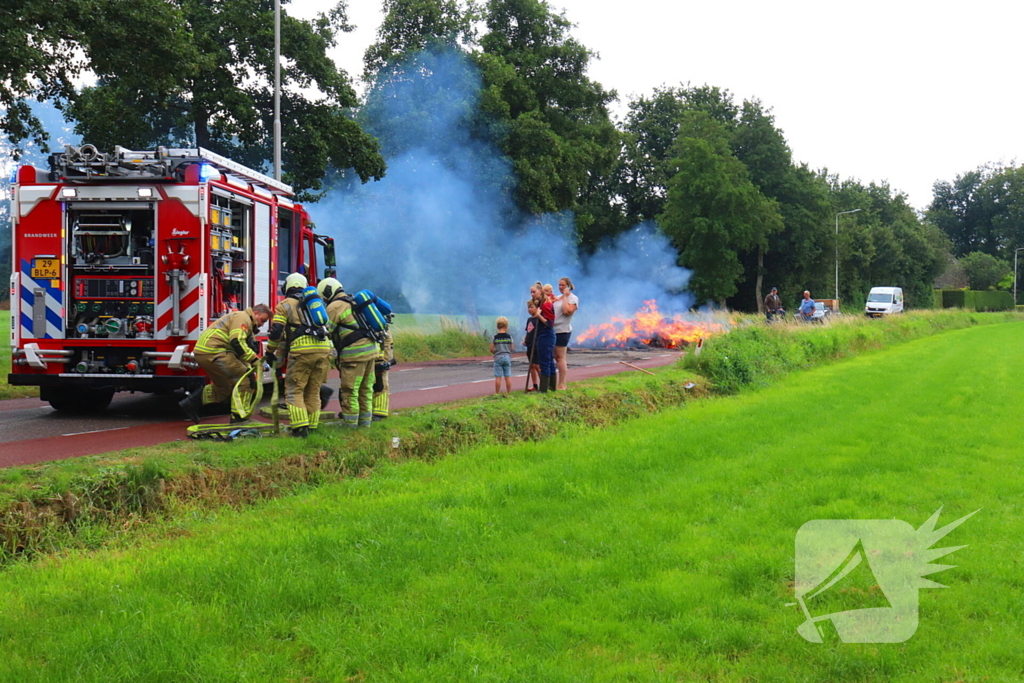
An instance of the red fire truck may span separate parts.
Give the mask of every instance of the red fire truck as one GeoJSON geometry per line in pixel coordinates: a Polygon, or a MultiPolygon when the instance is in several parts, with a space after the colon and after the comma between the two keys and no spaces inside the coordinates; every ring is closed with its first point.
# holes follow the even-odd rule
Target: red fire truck
{"type": "Polygon", "coordinates": [[[12,196],[13,266],[10,286],[12,367],[9,384],[40,387],[40,397],[60,411],[103,410],[117,391],[167,392],[198,387],[206,381],[191,352],[206,325],[228,312],[264,302],[272,307],[281,298],[280,285],[290,272],[303,272],[312,283],[334,271],[333,239],[317,235],[305,209],[291,199],[292,187],[202,148],[132,151],[117,146],[111,155],[84,144],[50,156],[48,172],[28,165],[17,169],[12,196]]]}

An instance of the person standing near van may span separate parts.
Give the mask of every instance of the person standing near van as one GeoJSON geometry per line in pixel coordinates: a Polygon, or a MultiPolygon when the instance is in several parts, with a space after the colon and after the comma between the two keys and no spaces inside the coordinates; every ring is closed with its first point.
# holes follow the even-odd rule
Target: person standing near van
{"type": "Polygon", "coordinates": [[[776,287],[772,287],[770,294],[765,297],[764,304],[765,313],[767,320],[771,321],[779,312],[782,307],[782,303],[776,287]]]}
{"type": "Polygon", "coordinates": [[[799,310],[802,319],[806,321],[812,318],[815,308],[815,303],[811,297],[809,291],[805,290],[803,293],[803,299],[801,302],[799,310]]]}

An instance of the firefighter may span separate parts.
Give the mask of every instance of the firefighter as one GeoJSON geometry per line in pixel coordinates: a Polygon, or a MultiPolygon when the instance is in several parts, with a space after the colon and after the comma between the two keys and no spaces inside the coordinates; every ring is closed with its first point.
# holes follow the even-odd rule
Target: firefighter
{"type": "Polygon", "coordinates": [[[233,389],[238,381],[259,358],[256,352],[259,347],[254,338],[254,332],[266,324],[272,313],[266,304],[258,304],[252,308],[227,314],[208,327],[201,335],[194,349],[195,359],[209,377],[210,382],[181,401],[179,405],[188,417],[195,423],[199,422],[198,411],[202,406],[232,398],[231,413],[231,423],[241,422],[245,419],[241,415],[243,408],[234,401],[233,389]]]}
{"type": "Polygon", "coordinates": [[[388,376],[390,367],[396,364],[393,351],[393,341],[389,327],[385,332],[385,339],[380,345],[375,367],[375,379],[373,401],[373,421],[383,420],[389,416],[389,387],[388,376]]]}
{"type": "Polygon", "coordinates": [[[326,278],[317,285],[318,292],[327,304],[333,342],[338,351],[336,363],[340,374],[340,388],[339,399],[341,410],[339,416],[347,427],[369,427],[371,423],[374,379],[374,365],[377,352],[377,344],[367,331],[358,324],[350,302],[345,300],[345,292],[341,283],[333,278],[326,278]]]}
{"type": "Polygon", "coordinates": [[[271,364],[275,363],[279,355],[287,358],[287,371],[285,385],[285,401],[288,408],[291,433],[297,437],[308,437],[310,429],[318,428],[320,416],[320,389],[327,379],[329,370],[332,345],[326,330],[313,326],[308,319],[303,301],[303,292],[308,285],[306,277],[299,273],[293,273],[286,277],[282,290],[286,297],[275,308],[272,320],[266,357],[271,364]]]}

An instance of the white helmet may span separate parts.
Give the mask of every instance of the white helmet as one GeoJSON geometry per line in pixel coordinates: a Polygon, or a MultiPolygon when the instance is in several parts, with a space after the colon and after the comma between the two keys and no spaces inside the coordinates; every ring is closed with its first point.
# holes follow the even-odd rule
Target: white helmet
{"type": "Polygon", "coordinates": [[[286,294],[290,291],[297,288],[300,289],[305,289],[308,285],[308,281],[305,276],[299,273],[292,273],[286,277],[282,289],[282,293],[286,294]]]}
{"type": "Polygon", "coordinates": [[[336,278],[328,277],[319,281],[317,285],[317,292],[325,302],[329,302],[337,295],[344,292],[343,285],[336,278]]]}

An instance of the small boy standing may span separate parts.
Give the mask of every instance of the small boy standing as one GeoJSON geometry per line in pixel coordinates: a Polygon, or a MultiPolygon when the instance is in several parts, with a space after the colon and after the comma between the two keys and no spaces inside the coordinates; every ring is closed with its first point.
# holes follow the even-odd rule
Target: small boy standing
{"type": "Polygon", "coordinates": [[[511,357],[513,345],[513,340],[508,331],[508,319],[503,316],[496,319],[497,333],[493,337],[490,348],[494,358],[495,394],[501,394],[501,381],[504,376],[507,396],[511,393],[511,357]]]}

